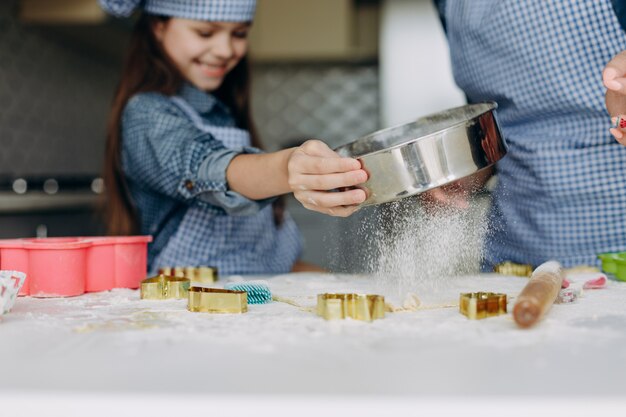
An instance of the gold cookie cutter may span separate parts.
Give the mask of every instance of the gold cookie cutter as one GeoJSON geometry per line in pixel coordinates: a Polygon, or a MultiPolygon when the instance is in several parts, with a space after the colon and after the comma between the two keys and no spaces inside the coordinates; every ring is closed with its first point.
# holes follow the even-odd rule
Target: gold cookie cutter
{"type": "Polygon", "coordinates": [[[202,287],[190,287],[188,294],[188,310],[192,312],[221,313],[244,313],[248,311],[247,294],[245,291],[240,291],[219,289],[202,287]]]}
{"type": "Polygon", "coordinates": [[[510,275],[522,277],[529,277],[532,275],[533,269],[532,265],[526,264],[518,264],[510,261],[506,261],[498,264],[494,267],[494,272],[505,275],[510,275]]]}
{"type": "Polygon", "coordinates": [[[210,284],[218,281],[218,271],[217,267],[202,266],[198,267],[163,267],[159,269],[159,273],[162,274],[172,276],[183,277],[189,279],[193,282],[197,282],[210,284]]]}
{"type": "Polygon", "coordinates": [[[481,319],[489,317],[492,317],[507,313],[507,294],[486,292],[477,292],[475,293],[462,293],[460,296],[459,311],[470,319],[481,319]]]}
{"type": "Polygon", "coordinates": [[[161,300],[166,299],[180,299],[187,298],[190,285],[190,280],[186,278],[180,277],[169,276],[162,274],[146,279],[141,282],[140,291],[141,299],[161,300]]]}
{"type": "Polygon", "coordinates": [[[370,295],[349,293],[345,294],[339,294],[326,293],[317,295],[317,314],[327,320],[336,319],[344,319],[348,317],[358,320],[371,322],[372,320],[384,318],[385,312],[385,306],[384,297],[379,295],[370,295]]]}

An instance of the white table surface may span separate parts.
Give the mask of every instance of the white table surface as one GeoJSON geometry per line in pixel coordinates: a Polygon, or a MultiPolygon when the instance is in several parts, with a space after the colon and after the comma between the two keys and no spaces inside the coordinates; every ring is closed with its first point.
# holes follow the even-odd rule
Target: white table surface
{"type": "MultiPolygon", "coordinates": [[[[19,298],[12,312],[2,318],[0,325],[0,402],[28,415],[47,410],[49,416],[56,403],[89,406],[98,400],[105,411],[113,399],[124,402],[126,408],[167,412],[168,407],[202,407],[206,403],[233,411],[232,404],[260,412],[291,404],[301,415],[318,414],[319,398],[354,411],[358,404],[366,414],[397,407],[460,407],[469,400],[494,407],[494,416],[508,406],[510,416],[542,401],[543,410],[571,405],[576,412],[604,406],[605,415],[626,406],[626,284],[610,280],[607,289],[585,291],[583,297],[573,304],[555,305],[539,325],[526,331],[517,328],[510,315],[474,321],[462,316],[456,308],[437,308],[410,312],[388,313],[384,319],[369,323],[352,320],[326,321],[305,310],[281,302],[253,306],[243,315],[216,315],[188,312],[184,300],[154,301],[139,300],[139,291],[119,290],[62,299],[19,298]]],[[[290,298],[304,306],[314,307],[316,294],[326,292],[394,293],[393,288],[378,286],[371,277],[311,274],[291,274],[266,278],[274,294],[290,298]]],[[[443,280],[438,286],[419,293],[423,305],[435,306],[457,302],[459,292],[494,291],[516,296],[526,279],[496,275],[482,275],[443,280]]],[[[588,276],[580,275],[570,277],[579,283],[588,276]]],[[[387,296],[396,305],[399,299],[387,296]]],[[[92,407],[90,415],[100,415],[92,407]]],[[[73,415],[66,409],[61,415],[73,415]]]]}

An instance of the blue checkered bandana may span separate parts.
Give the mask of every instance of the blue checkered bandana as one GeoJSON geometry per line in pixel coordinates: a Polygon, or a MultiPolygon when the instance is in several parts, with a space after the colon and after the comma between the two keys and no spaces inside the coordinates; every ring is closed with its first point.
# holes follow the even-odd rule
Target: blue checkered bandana
{"type": "Polygon", "coordinates": [[[101,6],[108,13],[118,17],[129,17],[137,8],[142,9],[146,12],[151,14],[174,17],[197,20],[209,21],[242,22],[252,21],[254,16],[256,5],[256,0],[99,0],[101,6]]]}

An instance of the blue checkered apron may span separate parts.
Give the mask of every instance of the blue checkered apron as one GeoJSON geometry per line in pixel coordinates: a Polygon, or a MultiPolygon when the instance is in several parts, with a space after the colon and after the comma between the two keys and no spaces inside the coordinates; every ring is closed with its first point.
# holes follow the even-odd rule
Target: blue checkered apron
{"type": "Polygon", "coordinates": [[[559,260],[566,266],[597,263],[596,253],[626,250],[626,147],[619,145],[608,133],[610,122],[605,106],[601,74],[606,63],[617,53],[626,48],[626,35],[620,25],[609,0],[526,0],[514,1],[492,0],[447,0],[444,11],[455,79],[470,101],[494,100],[498,102],[499,123],[510,147],[509,154],[497,164],[498,179],[489,216],[491,231],[486,240],[484,269],[489,270],[497,263],[506,260],[537,265],[549,259],[559,260]]]}
{"type": "MultiPolygon", "coordinates": [[[[222,274],[265,274],[290,272],[302,249],[301,237],[293,219],[286,213],[282,224],[279,228],[274,223],[272,205],[267,205],[256,214],[248,216],[230,216],[220,211],[198,206],[189,206],[177,230],[155,260],[154,266],[188,266],[207,265],[216,266],[222,274]]],[[[172,97],[173,101],[190,119],[199,130],[210,133],[228,148],[239,148],[251,146],[249,132],[238,128],[217,126],[205,123],[200,115],[181,97],[172,97]]]]}

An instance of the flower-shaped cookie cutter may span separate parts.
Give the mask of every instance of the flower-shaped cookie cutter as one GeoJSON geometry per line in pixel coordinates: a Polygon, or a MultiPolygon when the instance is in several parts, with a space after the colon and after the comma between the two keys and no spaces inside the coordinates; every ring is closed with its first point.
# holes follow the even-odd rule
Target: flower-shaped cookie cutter
{"type": "Polygon", "coordinates": [[[192,312],[219,313],[244,313],[248,311],[247,293],[243,291],[221,289],[201,287],[190,287],[188,295],[188,310],[192,312]]]}
{"type": "Polygon", "coordinates": [[[0,315],[8,313],[12,308],[19,292],[26,279],[26,274],[20,271],[2,270],[0,273],[0,315]]]}
{"type": "Polygon", "coordinates": [[[492,317],[507,313],[507,294],[486,292],[476,292],[474,293],[462,293],[460,296],[460,300],[459,305],[460,313],[466,316],[470,319],[481,319],[489,317],[492,317]]]}
{"type": "Polygon", "coordinates": [[[160,274],[160,275],[143,280],[140,287],[141,295],[141,299],[157,300],[170,299],[183,299],[188,297],[188,292],[190,285],[190,280],[186,278],[170,276],[160,274]]]}
{"type": "Polygon", "coordinates": [[[384,318],[385,310],[385,306],[384,297],[379,295],[346,293],[326,293],[317,295],[317,314],[327,320],[351,318],[370,322],[376,319],[384,318]]]}

